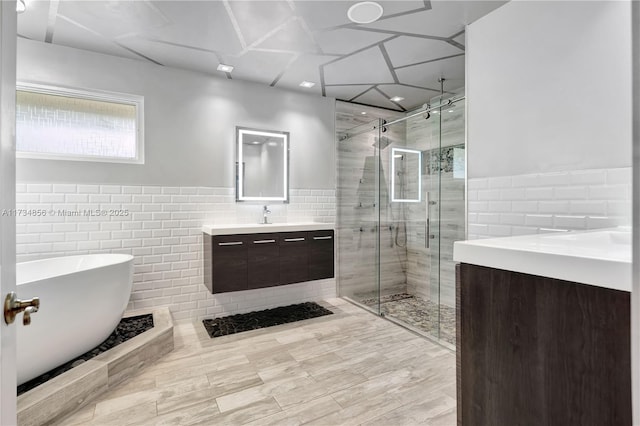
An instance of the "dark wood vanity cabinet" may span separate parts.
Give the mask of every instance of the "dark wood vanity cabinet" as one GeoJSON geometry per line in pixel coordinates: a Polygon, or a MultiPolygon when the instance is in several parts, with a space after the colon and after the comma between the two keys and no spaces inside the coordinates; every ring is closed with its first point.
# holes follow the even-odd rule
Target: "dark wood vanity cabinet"
{"type": "Polygon", "coordinates": [[[334,277],[334,230],[319,230],[315,231],[246,234],[211,236],[207,234],[203,235],[205,285],[213,293],[219,293],[277,286],[334,277]]]}
{"type": "Polygon", "coordinates": [[[457,369],[458,425],[578,425],[582,426],[631,425],[630,292],[462,263],[457,266],[457,369]]]}

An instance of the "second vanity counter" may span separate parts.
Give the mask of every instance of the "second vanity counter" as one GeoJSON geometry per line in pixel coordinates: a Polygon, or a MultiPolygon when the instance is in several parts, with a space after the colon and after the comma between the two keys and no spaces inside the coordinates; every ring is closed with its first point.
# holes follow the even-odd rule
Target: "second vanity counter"
{"type": "Polygon", "coordinates": [[[618,290],[631,291],[631,229],[623,227],[589,231],[563,232],[454,242],[454,260],[458,262],[529,274],[618,290]]]}

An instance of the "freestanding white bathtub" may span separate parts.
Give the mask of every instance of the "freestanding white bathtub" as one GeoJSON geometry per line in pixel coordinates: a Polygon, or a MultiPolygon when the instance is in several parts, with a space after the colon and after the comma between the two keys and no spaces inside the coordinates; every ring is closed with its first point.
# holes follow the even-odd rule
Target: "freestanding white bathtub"
{"type": "Polygon", "coordinates": [[[133,256],[121,254],[94,254],[44,259],[17,264],[17,294],[20,299],[40,298],[40,310],[33,314],[30,326],[21,325],[22,313],[17,318],[17,381],[21,384],[46,372],[96,347],[111,334],[121,319],[131,295],[133,279],[133,256]]]}

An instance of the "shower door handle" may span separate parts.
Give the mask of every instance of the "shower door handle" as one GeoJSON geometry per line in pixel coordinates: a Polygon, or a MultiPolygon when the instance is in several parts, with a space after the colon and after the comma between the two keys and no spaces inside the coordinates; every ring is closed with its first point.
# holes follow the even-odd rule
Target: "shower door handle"
{"type": "Polygon", "coordinates": [[[427,217],[425,224],[425,248],[429,249],[430,247],[430,222],[428,218],[427,217]]]}

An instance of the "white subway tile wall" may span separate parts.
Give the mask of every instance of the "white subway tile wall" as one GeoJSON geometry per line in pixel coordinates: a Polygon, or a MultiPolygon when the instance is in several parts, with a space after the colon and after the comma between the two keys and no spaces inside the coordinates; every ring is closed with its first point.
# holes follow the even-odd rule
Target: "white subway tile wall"
{"type": "MultiPolygon", "coordinates": [[[[207,317],[222,316],[336,296],[336,280],[330,279],[248,291],[210,295],[203,283],[202,234],[200,227],[204,224],[256,223],[261,219],[262,205],[235,202],[234,188],[45,184],[17,184],[17,191],[17,235],[17,261],[21,262],[49,257],[96,253],[123,253],[133,255],[135,265],[133,290],[127,310],[163,306],[169,306],[176,321],[198,320],[207,317]],[[83,213],[98,210],[108,211],[105,216],[90,216],[83,213]],[[110,215],[108,210],[128,211],[128,215],[110,215]]],[[[270,220],[275,223],[310,221],[334,224],[336,215],[335,190],[291,189],[290,204],[270,204],[270,220]]]]}
{"type": "Polygon", "coordinates": [[[531,234],[563,230],[581,230],[631,225],[631,168],[616,168],[612,169],[597,169],[488,178],[468,179],[468,238],[472,239],[531,234]]]}

